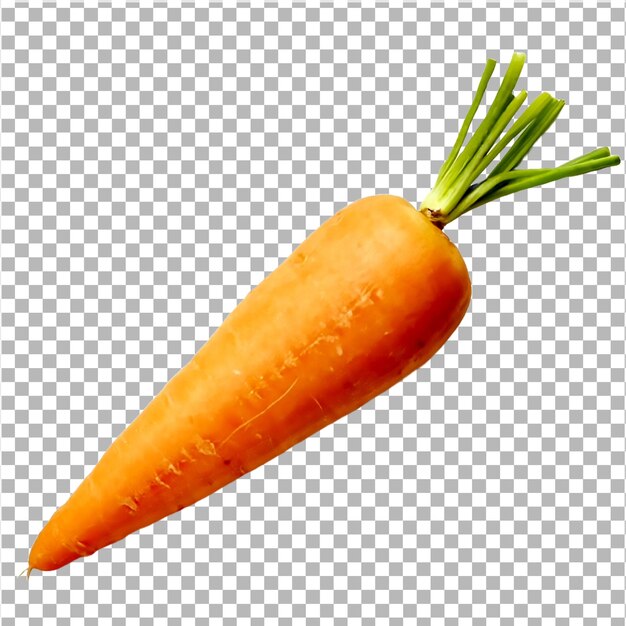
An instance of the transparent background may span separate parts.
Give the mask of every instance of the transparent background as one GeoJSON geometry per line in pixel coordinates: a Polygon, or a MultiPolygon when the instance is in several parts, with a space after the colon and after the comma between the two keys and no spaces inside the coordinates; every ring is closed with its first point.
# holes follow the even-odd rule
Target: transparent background
{"type": "Polygon", "coordinates": [[[213,624],[591,624],[625,624],[625,167],[547,186],[483,207],[446,229],[465,257],[473,282],[473,305],[456,333],[432,362],[368,405],[206,500],[60,571],[19,578],[34,538],[111,442],[211,334],[240,299],[334,211],[364,195],[391,192],[419,204],[452,143],[488,56],[498,59],[497,78],[515,50],[528,52],[522,83],[532,97],[545,90],[568,101],[560,119],[530,154],[529,166],[553,165],[605,144],[624,156],[626,39],[624,4],[561,8],[535,2],[517,7],[382,5],[226,5],[140,8],[137,4],[32,8],[3,2],[0,14],[1,129],[0,140],[0,337],[1,505],[0,612],[2,623],[185,624],[210,617],[213,624]]]}

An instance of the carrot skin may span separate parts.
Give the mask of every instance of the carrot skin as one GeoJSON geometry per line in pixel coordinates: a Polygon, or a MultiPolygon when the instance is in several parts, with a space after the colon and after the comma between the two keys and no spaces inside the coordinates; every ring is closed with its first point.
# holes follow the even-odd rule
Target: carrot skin
{"type": "Polygon", "coordinates": [[[468,273],[461,255],[444,233],[406,201],[394,196],[377,196],[357,201],[337,213],[308,238],[229,315],[223,325],[118,438],[64,506],[55,513],[32,546],[29,567],[51,571],[114,542],[201,499],[266,462],[388,389],[432,357],[457,327],[469,306],[471,288],[468,273]]]}

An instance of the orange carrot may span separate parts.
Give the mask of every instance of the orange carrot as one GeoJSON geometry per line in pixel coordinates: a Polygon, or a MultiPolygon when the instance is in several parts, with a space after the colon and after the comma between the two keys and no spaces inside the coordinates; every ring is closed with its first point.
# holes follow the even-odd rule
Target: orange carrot
{"type": "MultiPolygon", "coordinates": [[[[520,154],[538,131],[544,132],[554,111],[548,98],[530,106],[511,128],[520,138],[500,163],[505,163],[493,178],[472,186],[499,135],[492,129],[507,126],[512,100],[509,71],[504,80],[505,96],[497,95],[492,109],[463,152],[464,129],[425,205],[418,211],[400,197],[385,195],[362,199],[339,211],[299,246],[285,262],[245,298],[192,360],[177,374],[113,444],[66,504],[55,513],[34,543],[29,558],[29,569],[53,570],[111,544],[141,528],[194,503],[254,469],[388,389],[431,358],[460,324],[470,302],[470,278],[460,253],[440,228],[486,198],[512,192],[531,179],[538,185],[562,176],[558,168],[516,176],[525,170],[514,170],[520,154]]],[[[618,163],[601,150],[563,166],[572,175],[618,163]]],[[[486,84],[484,76],[478,91],[481,96],[486,84]]],[[[521,65],[515,55],[511,67],[521,65]]]]}
{"type": "Polygon", "coordinates": [[[468,306],[471,288],[466,267],[455,246],[426,217],[401,198],[382,196],[364,199],[339,212],[312,235],[283,264],[247,296],[187,366],[181,370],[116,441],[66,505],[59,509],[33,546],[29,566],[44,570],[54,569],[116,541],[134,531],[199,500],[255,468],[381,393],[430,358],[456,328],[468,306]]]}

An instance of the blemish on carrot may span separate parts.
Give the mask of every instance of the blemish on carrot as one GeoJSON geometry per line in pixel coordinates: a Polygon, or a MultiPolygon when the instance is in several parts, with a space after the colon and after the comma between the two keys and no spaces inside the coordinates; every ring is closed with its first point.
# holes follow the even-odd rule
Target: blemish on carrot
{"type": "Polygon", "coordinates": [[[172,487],[165,482],[157,475],[155,475],[154,479],[155,483],[161,486],[162,487],[169,489],[172,487]]]}
{"type": "Polygon", "coordinates": [[[75,544],[75,545],[77,549],[77,553],[81,556],[86,556],[90,555],[93,551],[88,548],[88,546],[81,542],[77,540],[76,539],[75,544]]]}
{"type": "Polygon", "coordinates": [[[138,505],[136,501],[132,498],[131,497],[124,499],[121,503],[121,505],[128,508],[132,513],[136,513],[138,510],[138,505]]]}
{"type": "Polygon", "coordinates": [[[211,440],[199,437],[198,437],[195,443],[195,446],[199,453],[205,456],[217,456],[216,448],[214,444],[211,440]]]}
{"type": "Polygon", "coordinates": [[[168,471],[176,475],[181,475],[182,473],[179,469],[172,464],[170,463],[168,466],[168,471]]]}
{"type": "Polygon", "coordinates": [[[311,397],[315,403],[320,409],[322,411],[324,411],[323,407],[319,401],[315,396],[311,396],[311,397]]]}
{"type": "Polygon", "coordinates": [[[277,398],[272,402],[264,409],[255,415],[252,416],[230,433],[221,443],[222,446],[241,430],[256,420],[261,417],[270,410],[278,403],[286,397],[293,389],[298,381],[298,378],[296,378],[291,385],[287,388],[283,394],[277,398]]]}

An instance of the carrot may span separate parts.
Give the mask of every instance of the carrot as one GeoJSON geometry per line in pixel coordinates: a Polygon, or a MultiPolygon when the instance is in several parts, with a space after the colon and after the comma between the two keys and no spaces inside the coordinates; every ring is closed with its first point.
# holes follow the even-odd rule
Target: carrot
{"type": "Polygon", "coordinates": [[[28,569],[53,570],[115,542],[133,532],[194,503],[258,467],[388,389],[431,358],[459,325],[470,303],[471,283],[463,258],[441,228],[475,206],[518,190],[617,164],[620,160],[603,148],[554,169],[524,170],[514,169],[560,111],[562,103],[543,93],[498,140],[526,95],[512,96],[525,57],[515,54],[487,116],[461,152],[462,145],[496,62],[490,60],[458,139],[433,188],[418,211],[404,199],[386,194],[362,199],[339,211],[299,246],[289,258],[247,296],[195,356],[162,390],[111,446],[69,500],[54,515],[33,544],[28,569]],[[481,184],[473,182],[514,137],[515,143],[481,184]]]}

